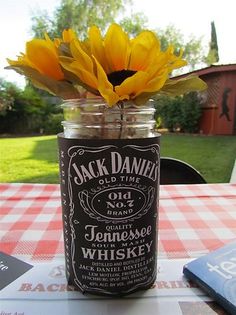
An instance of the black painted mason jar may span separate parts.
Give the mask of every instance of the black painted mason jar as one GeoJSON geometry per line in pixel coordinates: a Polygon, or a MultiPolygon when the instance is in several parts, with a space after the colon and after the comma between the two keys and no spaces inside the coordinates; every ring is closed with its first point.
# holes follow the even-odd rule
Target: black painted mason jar
{"type": "Polygon", "coordinates": [[[158,206],[159,184],[159,166],[160,162],[159,145],[160,135],[155,132],[154,109],[151,101],[142,106],[138,106],[131,102],[120,103],[111,108],[100,98],[69,100],[63,103],[64,119],[62,123],[65,132],[58,135],[61,188],[63,226],[64,232],[66,272],[68,283],[74,286],[83,292],[116,296],[122,296],[138,290],[150,288],[156,280],[158,206]]]}

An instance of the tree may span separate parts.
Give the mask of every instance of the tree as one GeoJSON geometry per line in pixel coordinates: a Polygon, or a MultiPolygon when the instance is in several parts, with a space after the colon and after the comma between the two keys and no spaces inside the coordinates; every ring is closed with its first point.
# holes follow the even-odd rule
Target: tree
{"type": "Polygon", "coordinates": [[[56,9],[54,13],[52,18],[50,18],[47,12],[38,12],[32,19],[33,22],[32,29],[34,37],[43,37],[45,31],[52,37],[61,37],[62,31],[66,28],[73,28],[77,34],[81,37],[85,37],[87,33],[87,28],[93,24],[97,25],[100,29],[104,30],[109,23],[114,22],[115,18],[124,10],[126,4],[131,3],[131,0],[61,0],[60,5],[56,9]]]}
{"type": "Polygon", "coordinates": [[[205,53],[202,47],[202,40],[201,38],[197,38],[194,36],[192,34],[184,46],[184,56],[188,62],[189,70],[192,71],[196,69],[201,67],[204,62],[205,64],[205,53]]]}
{"type": "Polygon", "coordinates": [[[184,50],[183,57],[187,60],[189,69],[189,71],[193,71],[197,68],[199,64],[205,63],[205,54],[202,48],[202,38],[196,38],[196,37],[192,35],[187,39],[189,40],[185,40],[183,35],[180,30],[176,29],[175,25],[169,24],[165,29],[161,29],[157,30],[158,38],[159,36],[161,43],[161,47],[165,50],[171,43],[175,48],[175,53],[178,54],[182,48],[184,50]]]}
{"type": "Polygon", "coordinates": [[[12,93],[12,89],[13,91],[15,87],[14,84],[9,83],[5,81],[6,80],[0,78],[0,116],[5,116],[8,110],[10,110],[12,107],[14,100],[12,93]]]}
{"type": "Polygon", "coordinates": [[[54,27],[55,22],[54,20],[50,18],[50,17],[46,11],[37,11],[33,17],[32,18],[32,25],[31,29],[32,31],[33,37],[38,38],[44,38],[44,33],[47,32],[50,37],[53,37],[54,33],[54,31],[55,25],[54,27]]]}
{"type": "Polygon", "coordinates": [[[216,28],[215,27],[214,21],[212,21],[211,24],[211,40],[209,44],[209,50],[208,54],[206,58],[206,62],[209,66],[210,65],[219,61],[218,45],[217,40],[216,28]]]}
{"type": "MultiPolygon", "coordinates": [[[[51,18],[46,11],[42,12],[38,12],[32,19],[32,30],[34,37],[43,38],[46,31],[51,38],[60,37],[62,32],[65,28],[73,28],[81,39],[86,37],[88,27],[95,24],[103,31],[104,31],[109,24],[115,21],[119,21],[119,23],[131,36],[135,36],[147,27],[148,18],[143,13],[137,12],[122,18],[122,14],[128,3],[132,9],[132,0],[62,0],[51,18]]],[[[161,47],[165,50],[169,44],[173,44],[176,49],[176,54],[178,54],[180,49],[184,49],[184,56],[188,62],[189,68],[190,71],[195,69],[198,65],[205,61],[204,53],[202,50],[202,39],[191,36],[186,42],[182,33],[172,25],[168,25],[167,28],[160,30],[156,30],[156,32],[161,41],[161,47]]],[[[176,72],[178,75],[180,72],[176,72]]]]}
{"type": "Polygon", "coordinates": [[[137,12],[139,13],[134,13],[130,16],[129,17],[125,17],[121,20],[119,24],[121,25],[124,30],[132,36],[134,37],[138,35],[142,30],[147,28],[148,19],[143,13],[137,12]]]}

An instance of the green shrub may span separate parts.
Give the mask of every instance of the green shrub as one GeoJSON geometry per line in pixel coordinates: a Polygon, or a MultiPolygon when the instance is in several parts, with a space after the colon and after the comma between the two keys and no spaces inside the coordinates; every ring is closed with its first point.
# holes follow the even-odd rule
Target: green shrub
{"type": "Polygon", "coordinates": [[[177,130],[180,126],[179,126],[181,114],[181,98],[178,97],[174,98],[169,97],[165,96],[161,96],[156,99],[156,106],[155,104],[156,112],[156,121],[160,117],[162,122],[162,126],[163,128],[167,128],[170,132],[173,132],[177,130]]]}
{"type": "Polygon", "coordinates": [[[23,90],[19,88],[14,84],[5,81],[0,79],[0,133],[13,134],[35,134],[43,133],[53,134],[61,131],[62,129],[60,124],[62,119],[61,108],[57,105],[59,101],[51,96],[49,96],[45,93],[43,94],[29,84],[23,90]]]}
{"type": "Polygon", "coordinates": [[[13,84],[7,84],[4,91],[8,98],[12,100],[11,105],[6,108],[5,109],[0,116],[0,133],[16,133],[20,134],[33,133],[38,133],[40,128],[44,120],[44,116],[46,105],[39,95],[31,88],[27,87],[23,90],[19,89],[18,87],[13,84]]]}
{"type": "Polygon", "coordinates": [[[59,133],[63,131],[61,123],[63,120],[63,115],[62,113],[59,113],[55,114],[51,114],[48,116],[46,121],[45,121],[43,133],[48,134],[55,134],[59,133]]]}
{"type": "Polygon", "coordinates": [[[160,127],[167,128],[171,132],[179,131],[184,132],[192,133],[198,131],[199,126],[199,122],[201,115],[201,109],[197,94],[198,93],[192,92],[183,96],[174,97],[164,96],[159,96],[155,99],[155,103],[156,113],[155,115],[156,121],[162,121],[162,126],[160,127]]]}
{"type": "Polygon", "coordinates": [[[196,92],[192,92],[183,96],[181,107],[181,113],[182,111],[181,118],[181,123],[180,121],[181,128],[183,132],[194,133],[199,131],[199,121],[201,117],[202,112],[198,97],[196,92]]]}

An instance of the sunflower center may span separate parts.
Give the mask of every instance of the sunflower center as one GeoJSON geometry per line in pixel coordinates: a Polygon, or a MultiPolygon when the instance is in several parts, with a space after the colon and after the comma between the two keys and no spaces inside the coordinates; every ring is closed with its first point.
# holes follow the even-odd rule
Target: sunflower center
{"type": "Polygon", "coordinates": [[[123,81],[129,77],[130,77],[136,73],[136,71],[130,70],[119,70],[121,71],[116,71],[111,73],[107,75],[109,81],[113,86],[117,86],[121,84],[123,81]]]}

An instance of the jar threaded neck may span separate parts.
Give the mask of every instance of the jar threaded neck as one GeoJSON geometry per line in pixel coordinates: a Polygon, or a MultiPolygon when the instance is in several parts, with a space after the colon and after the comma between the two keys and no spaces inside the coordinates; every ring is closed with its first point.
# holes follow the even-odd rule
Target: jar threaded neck
{"type": "Polygon", "coordinates": [[[153,118],[155,110],[151,102],[149,102],[143,106],[138,106],[131,102],[125,102],[111,108],[102,99],[96,98],[92,99],[88,99],[70,100],[66,101],[61,105],[63,109],[65,119],[62,123],[65,137],[72,138],[106,139],[142,138],[151,137],[155,126],[155,121],[153,118]]]}

